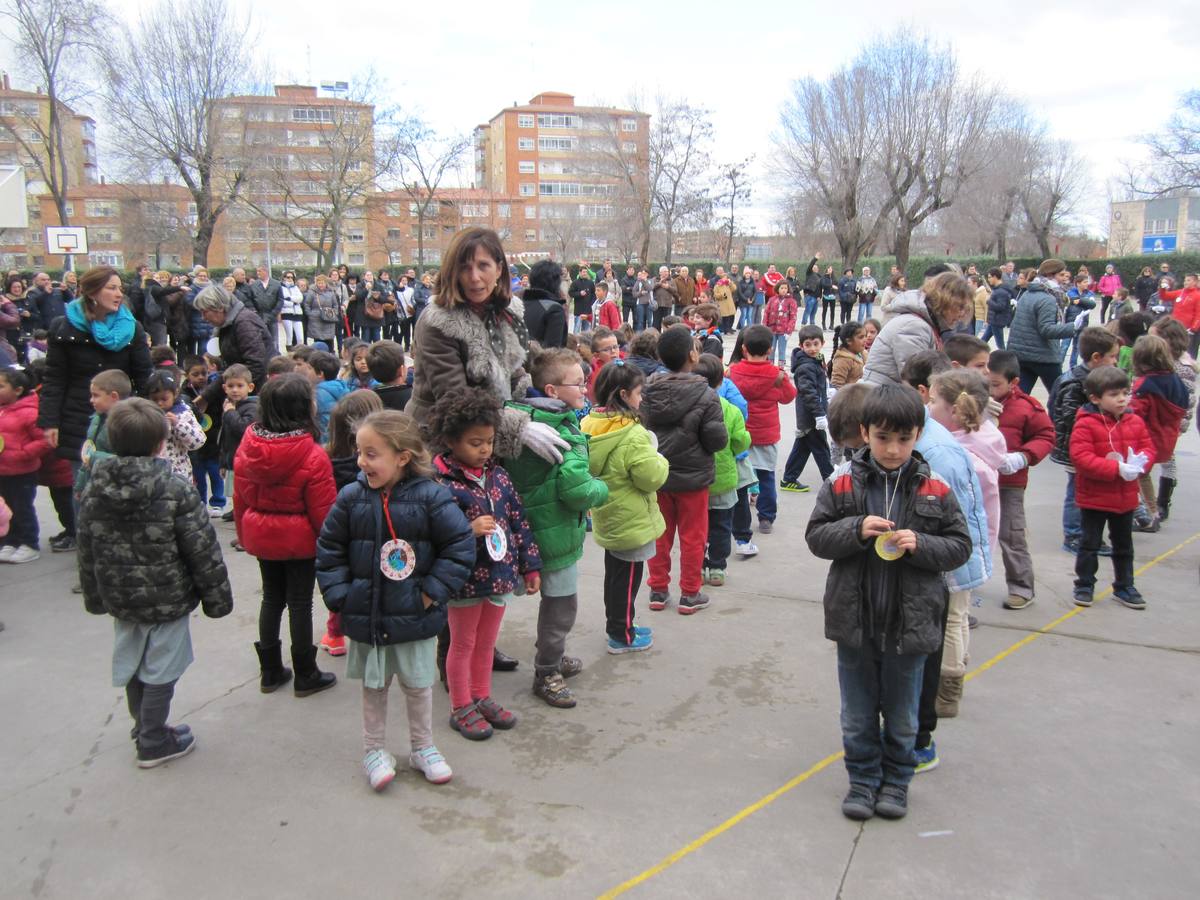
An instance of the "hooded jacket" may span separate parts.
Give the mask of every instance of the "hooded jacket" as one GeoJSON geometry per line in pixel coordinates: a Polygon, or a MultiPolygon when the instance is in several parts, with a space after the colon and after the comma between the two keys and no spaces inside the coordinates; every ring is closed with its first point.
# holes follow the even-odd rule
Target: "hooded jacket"
{"type": "Polygon", "coordinates": [[[1054,425],[1043,406],[1035,399],[1015,385],[1001,402],[1002,410],[997,422],[1000,431],[1004,437],[1008,452],[1022,452],[1028,460],[1028,465],[1015,473],[999,476],[999,486],[1024,489],[1028,486],[1029,469],[1047,456],[1055,446],[1056,432],[1054,425]]]}
{"type": "Polygon", "coordinates": [[[524,322],[531,341],[536,341],[542,348],[557,348],[566,346],[567,322],[563,302],[559,296],[531,286],[525,290],[523,297],[524,305],[524,322]]]}
{"type": "Polygon", "coordinates": [[[268,560],[310,559],[316,556],[316,538],[337,495],[330,460],[308,432],[271,433],[254,424],[247,430],[234,458],[234,516],[239,540],[251,556],[268,560]]]}
{"type": "Polygon", "coordinates": [[[816,427],[816,418],[828,415],[828,383],[825,366],[819,358],[810,356],[801,348],[794,348],[792,356],[792,375],[796,397],[795,411],[797,432],[804,434],[812,430],[816,427]]]}
{"type": "Polygon", "coordinates": [[[1058,341],[1071,338],[1075,332],[1073,323],[1059,321],[1059,303],[1055,296],[1036,280],[1019,297],[1006,346],[1017,355],[1022,363],[1060,363],[1062,356],[1058,341]]]}
{"type": "Polygon", "coordinates": [[[1099,278],[1097,290],[1102,296],[1112,297],[1117,291],[1123,287],[1122,281],[1120,275],[1116,273],[1108,274],[1107,272],[1099,278]]]}
{"type": "Polygon", "coordinates": [[[870,641],[895,646],[900,654],[926,654],[936,651],[943,639],[943,615],[947,601],[947,587],[942,573],[960,567],[970,556],[972,543],[952,489],[915,453],[900,475],[898,503],[892,517],[897,529],[911,529],[918,533],[917,550],[883,566],[894,567],[895,589],[891,596],[881,597],[871,587],[870,573],[876,567],[874,541],[860,538],[862,521],[867,514],[867,495],[871,482],[885,477],[865,447],[850,461],[839,466],[822,486],[806,529],[806,539],[812,554],[831,561],[824,594],[825,638],[856,649],[870,641]]]}
{"type": "Polygon", "coordinates": [[[1110,453],[1126,459],[1131,448],[1134,453],[1145,453],[1153,463],[1155,450],[1149,432],[1141,417],[1129,410],[1118,420],[1089,402],[1079,409],[1070,439],[1070,458],[1075,470],[1076,503],[1081,508],[1122,514],[1135,510],[1139,501],[1139,485],[1137,480],[1127,481],[1120,476],[1117,460],[1110,453]]]}
{"type": "Polygon", "coordinates": [[[171,474],[167,461],[152,457],[109,457],[96,462],[79,511],[77,536],[79,572],[85,607],[92,614],[109,614],[124,621],[147,624],[171,622],[189,614],[200,604],[208,617],[220,618],[233,609],[232,589],[213,526],[193,485],[171,474]]]}
{"type": "Polygon", "coordinates": [[[36,393],[30,392],[21,396],[13,403],[0,407],[0,462],[0,476],[28,475],[37,472],[42,466],[43,458],[49,454],[51,449],[42,431],[37,425],[39,399],[36,393]]]}
{"type": "Polygon", "coordinates": [[[383,576],[380,566],[381,547],[392,538],[383,513],[383,494],[368,485],[365,474],[341,491],[321,530],[317,545],[317,580],[328,610],[342,615],[342,631],[353,641],[374,646],[411,642],[436,636],[447,623],[446,604],[464,584],[475,561],[476,541],[468,523],[449,490],[426,477],[410,477],[396,484],[387,495],[389,517],[398,538],[407,542],[415,554],[415,569],[407,579],[396,581],[383,576]],[[434,601],[426,610],[422,594],[434,601]]]}
{"type": "Polygon", "coordinates": [[[738,478],[737,465],[737,457],[749,450],[752,442],[743,413],[729,401],[722,398],[720,399],[725,427],[729,438],[728,444],[714,455],[715,471],[715,478],[710,490],[711,495],[723,494],[736,490],[738,478]]]}
{"type": "Polygon", "coordinates": [[[856,383],[862,378],[865,363],[862,355],[854,353],[842,345],[834,352],[830,368],[830,383],[836,388],[856,383]]]}
{"type": "Polygon", "coordinates": [[[1155,451],[1151,463],[1165,463],[1173,456],[1184,418],[1188,411],[1188,391],[1181,378],[1173,372],[1154,372],[1138,377],[1133,385],[1130,409],[1141,417],[1149,432],[1155,451]]]}
{"type": "Polygon", "coordinates": [[[791,294],[785,295],[776,294],[765,306],[763,322],[775,335],[789,335],[795,328],[798,310],[797,302],[791,294]]]}
{"type": "Polygon", "coordinates": [[[890,306],[891,316],[873,342],[864,368],[863,380],[871,384],[902,383],[901,372],[906,361],[920,351],[941,348],[941,340],[931,312],[926,304],[924,294],[918,290],[909,290],[898,296],[890,306]]]}
{"type": "Polygon", "coordinates": [[[437,481],[447,488],[469,522],[484,515],[493,515],[497,526],[505,533],[507,550],[503,560],[493,560],[487,552],[484,536],[475,537],[476,551],[470,576],[452,599],[468,599],[498,596],[513,592],[525,575],[542,570],[540,552],[519,496],[506,470],[489,459],[483,470],[483,484],[470,477],[461,464],[448,453],[442,453],[434,459],[437,481]]]}
{"type": "MultiPolygon", "coordinates": [[[[273,344],[272,336],[262,318],[235,298],[227,311],[225,321],[217,331],[217,335],[221,358],[225,365],[241,364],[246,366],[251,374],[251,380],[256,390],[266,384],[266,368],[273,344]]],[[[208,410],[218,410],[224,399],[223,384],[218,378],[206,388],[203,395],[208,410]]]]}
{"type": "Polygon", "coordinates": [[[505,466],[520,497],[540,552],[544,571],[556,571],[569,567],[581,558],[586,537],[586,512],[605,503],[609,492],[606,484],[591,475],[587,437],[579,429],[575,413],[560,400],[548,398],[531,398],[520,404],[513,404],[526,410],[533,421],[550,425],[568,444],[561,463],[553,464],[527,449],[505,466]]]}
{"type": "Polygon", "coordinates": [[[714,454],[729,442],[718,397],[701,376],[691,373],[670,373],[655,377],[645,384],[639,413],[643,425],[657,436],[659,452],[670,462],[670,472],[660,490],[675,493],[695,491],[711,486],[715,477],[714,454]]]}
{"type": "Polygon", "coordinates": [[[665,531],[665,524],[655,494],[666,482],[669,470],[668,460],[657,450],[654,436],[636,420],[601,410],[594,410],[581,423],[582,432],[589,436],[589,467],[592,475],[602,480],[608,487],[608,500],[593,510],[593,535],[598,545],[607,550],[634,550],[654,541],[665,531]]]}
{"type": "Polygon", "coordinates": [[[1003,463],[1007,450],[1005,439],[996,426],[989,420],[984,420],[980,428],[974,431],[956,430],[951,432],[952,436],[968,451],[981,485],[987,519],[988,548],[995,550],[998,538],[1000,509],[998,468],[1003,463]]]}
{"type": "Polygon", "coordinates": [[[1013,306],[1014,296],[1012,291],[1003,283],[993,288],[987,302],[987,323],[995,327],[1006,328],[1013,322],[1013,306]]]}
{"type": "Polygon", "coordinates": [[[1070,440],[1072,431],[1075,425],[1077,411],[1088,401],[1082,386],[1090,371],[1086,364],[1080,363],[1056,380],[1050,398],[1049,414],[1055,427],[1055,446],[1051,453],[1051,460],[1057,464],[1070,467],[1070,440]]]}
{"type": "Polygon", "coordinates": [[[765,446],[777,443],[781,438],[779,407],[793,402],[798,394],[796,388],[781,368],[768,361],[754,362],[743,359],[730,366],[729,377],[742,393],[748,405],[747,426],[754,445],[765,446]]]}
{"type": "Polygon", "coordinates": [[[332,412],[338,401],[347,394],[351,393],[352,389],[347,382],[335,378],[330,380],[323,380],[314,385],[314,394],[316,405],[316,418],[320,433],[318,443],[323,444],[327,442],[329,420],[332,412]]]}

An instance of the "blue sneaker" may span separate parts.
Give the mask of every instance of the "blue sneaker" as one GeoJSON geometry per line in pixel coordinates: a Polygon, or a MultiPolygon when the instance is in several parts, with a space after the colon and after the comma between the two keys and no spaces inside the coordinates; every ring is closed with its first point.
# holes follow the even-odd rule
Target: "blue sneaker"
{"type": "Polygon", "coordinates": [[[634,630],[635,636],[643,636],[650,637],[652,633],[652,629],[648,627],[634,626],[634,630]]]}
{"type": "Polygon", "coordinates": [[[935,741],[931,740],[930,744],[924,748],[915,748],[916,764],[915,773],[920,773],[925,772],[937,767],[940,761],[937,754],[935,741]]]}
{"type": "Polygon", "coordinates": [[[647,634],[639,634],[635,633],[634,639],[631,643],[627,644],[611,637],[607,637],[607,653],[616,655],[647,650],[652,646],[652,637],[647,634]]]}

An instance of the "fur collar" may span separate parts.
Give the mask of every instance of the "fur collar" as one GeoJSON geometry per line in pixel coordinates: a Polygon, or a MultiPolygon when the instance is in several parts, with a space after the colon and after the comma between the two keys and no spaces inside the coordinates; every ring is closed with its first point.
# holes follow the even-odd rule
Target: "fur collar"
{"type": "Polygon", "coordinates": [[[470,382],[488,386],[502,401],[523,396],[532,382],[524,368],[528,352],[528,337],[523,324],[504,310],[496,314],[497,341],[493,344],[486,323],[463,305],[447,309],[431,302],[422,314],[422,318],[427,319],[426,326],[435,328],[449,338],[463,345],[465,371],[470,382]]]}

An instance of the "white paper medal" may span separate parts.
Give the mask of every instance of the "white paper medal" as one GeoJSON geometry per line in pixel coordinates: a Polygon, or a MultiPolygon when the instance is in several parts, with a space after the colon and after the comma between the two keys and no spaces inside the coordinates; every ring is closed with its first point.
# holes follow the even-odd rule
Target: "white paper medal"
{"type": "Polygon", "coordinates": [[[489,557],[494,561],[498,562],[503,560],[507,554],[507,540],[504,531],[498,526],[485,537],[485,544],[489,557]]]}
{"type": "Polygon", "coordinates": [[[416,557],[413,547],[406,541],[402,539],[394,539],[386,542],[382,545],[380,555],[380,567],[383,575],[391,580],[400,581],[407,579],[415,571],[416,557]]]}

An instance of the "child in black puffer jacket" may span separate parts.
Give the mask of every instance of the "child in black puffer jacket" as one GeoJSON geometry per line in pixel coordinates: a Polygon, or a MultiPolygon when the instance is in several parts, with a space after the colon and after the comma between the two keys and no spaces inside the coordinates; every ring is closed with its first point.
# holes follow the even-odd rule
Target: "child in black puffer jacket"
{"type": "Polygon", "coordinates": [[[394,779],[396,758],[385,750],[387,690],[393,675],[399,678],[406,697],[411,739],[410,765],[436,784],[450,780],[452,772],[432,741],[432,685],[436,676],[436,636],[447,621],[446,604],[466,581],[475,562],[475,537],[449,490],[430,479],[430,459],[414,419],[403,413],[387,410],[368,415],[355,434],[361,472],[357,480],[341,490],[318,538],[317,578],[327,608],[342,615],[342,628],[349,642],[346,677],[363,679],[364,768],[374,790],[380,790],[394,779]]]}

